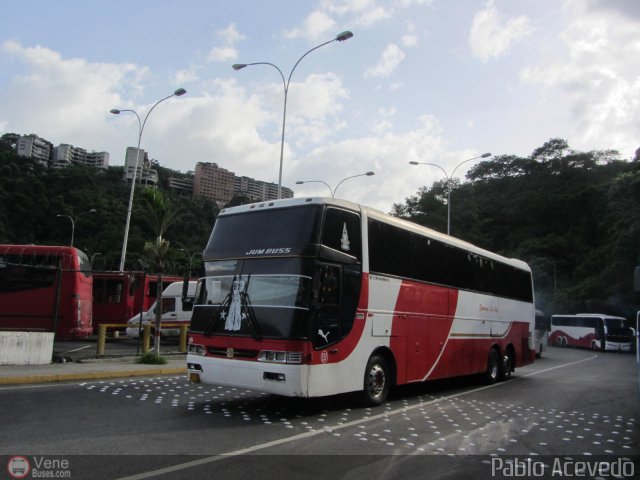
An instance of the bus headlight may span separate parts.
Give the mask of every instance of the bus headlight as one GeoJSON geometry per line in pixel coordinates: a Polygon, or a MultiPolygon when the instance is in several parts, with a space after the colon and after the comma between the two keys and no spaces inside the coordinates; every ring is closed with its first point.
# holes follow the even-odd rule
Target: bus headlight
{"type": "Polygon", "coordinates": [[[205,356],[206,352],[205,347],[201,345],[195,344],[189,344],[188,347],[188,353],[196,355],[205,356]]]}
{"type": "Polygon", "coordinates": [[[277,363],[290,364],[302,364],[302,353],[300,352],[271,351],[264,350],[259,352],[257,360],[263,362],[277,363]]]}

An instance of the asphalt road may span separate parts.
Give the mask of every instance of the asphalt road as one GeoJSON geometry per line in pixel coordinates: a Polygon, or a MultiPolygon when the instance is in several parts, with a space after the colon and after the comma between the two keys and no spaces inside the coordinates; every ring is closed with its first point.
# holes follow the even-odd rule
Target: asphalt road
{"type": "Polygon", "coordinates": [[[619,478],[640,478],[640,402],[636,356],[571,349],[549,348],[537,363],[517,370],[513,380],[486,387],[472,377],[398,388],[385,405],[373,409],[357,407],[351,395],[309,400],[282,398],[241,389],[189,384],[182,376],[26,387],[0,388],[0,461],[10,461],[10,456],[23,455],[35,470],[37,461],[41,472],[44,460],[56,461],[54,472],[70,471],[72,478],[280,478],[524,478],[533,478],[543,474],[550,478],[566,478],[574,473],[575,462],[597,474],[581,478],[617,478],[608,474],[619,467],[619,478]]]}
{"type": "MultiPolygon", "coordinates": [[[[97,355],[97,335],[92,336],[83,340],[61,341],[57,340],[54,344],[53,353],[53,357],[59,359],[65,359],[65,361],[75,361],[90,358],[95,358],[97,355]]],[[[135,355],[142,352],[142,342],[137,339],[122,335],[116,338],[110,336],[106,338],[105,345],[105,356],[128,356],[135,355]]],[[[177,337],[170,337],[161,340],[161,352],[166,354],[179,352],[179,342],[177,337]]]]}

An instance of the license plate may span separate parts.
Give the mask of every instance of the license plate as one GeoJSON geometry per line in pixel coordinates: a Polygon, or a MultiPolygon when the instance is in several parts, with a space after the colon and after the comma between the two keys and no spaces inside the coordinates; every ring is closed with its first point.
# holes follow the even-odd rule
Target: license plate
{"type": "Polygon", "coordinates": [[[200,377],[198,373],[189,373],[189,380],[193,383],[200,383],[200,377]]]}

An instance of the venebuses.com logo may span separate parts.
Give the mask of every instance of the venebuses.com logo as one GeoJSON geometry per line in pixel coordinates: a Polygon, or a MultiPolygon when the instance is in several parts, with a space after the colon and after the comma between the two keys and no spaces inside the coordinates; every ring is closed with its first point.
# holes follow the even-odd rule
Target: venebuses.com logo
{"type": "Polygon", "coordinates": [[[7,466],[7,470],[11,478],[21,479],[27,477],[31,470],[30,464],[27,458],[22,456],[14,456],[9,459],[7,466]]]}
{"type": "Polygon", "coordinates": [[[71,478],[70,463],[68,459],[53,458],[49,458],[42,456],[28,458],[24,456],[13,456],[9,458],[7,465],[7,471],[10,477],[14,479],[35,478],[71,478]]]}

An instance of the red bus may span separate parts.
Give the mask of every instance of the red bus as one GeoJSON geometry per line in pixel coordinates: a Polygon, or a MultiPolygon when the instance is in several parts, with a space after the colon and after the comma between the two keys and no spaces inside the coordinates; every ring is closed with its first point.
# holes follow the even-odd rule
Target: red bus
{"type": "Polygon", "coordinates": [[[533,339],[535,311],[531,271],[525,262],[503,257],[443,234],[354,203],[326,198],[299,198],[235,207],[221,210],[204,253],[205,275],[198,283],[190,328],[187,364],[191,381],[246,388],[288,396],[312,397],[359,391],[366,404],[375,405],[383,403],[391,386],[471,374],[484,374],[488,382],[509,378],[515,368],[533,362],[535,354],[533,339]]]}
{"type": "MultiPolygon", "coordinates": [[[[120,272],[116,271],[93,272],[93,322],[95,332],[99,324],[121,324],[125,328],[129,319],[143,311],[147,311],[156,300],[159,274],[149,274],[139,271],[120,272]]],[[[183,277],[172,275],[162,275],[163,290],[173,282],[181,282],[183,277]]]]}
{"type": "Polygon", "coordinates": [[[0,245],[0,328],[24,331],[54,331],[57,338],[66,339],[89,336],[92,331],[92,279],[89,259],[85,253],[73,247],[25,245],[0,245]]]}

